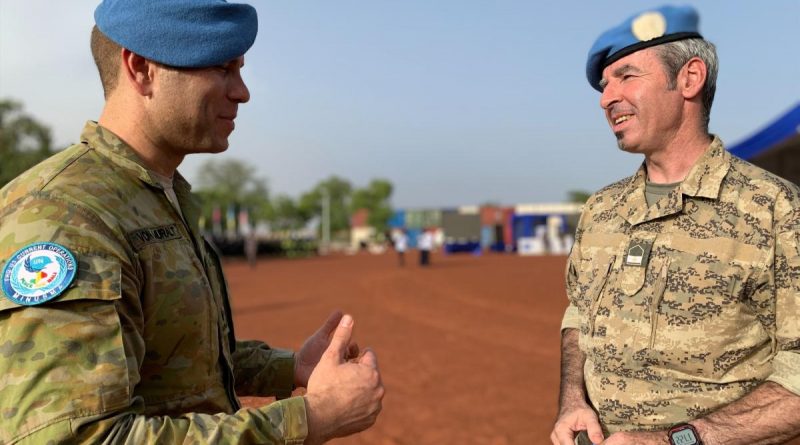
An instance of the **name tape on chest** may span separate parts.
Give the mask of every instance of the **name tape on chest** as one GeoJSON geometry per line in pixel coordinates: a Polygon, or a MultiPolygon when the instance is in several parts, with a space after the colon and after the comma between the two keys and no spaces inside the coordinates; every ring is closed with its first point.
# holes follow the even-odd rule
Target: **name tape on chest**
{"type": "Polygon", "coordinates": [[[55,298],[69,287],[76,275],[77,267],[74,255],[65,247],[56,243],[42,242],[26,246],[14,253],[4,268],[2,274],[2,289],[6,297],[15,303],[28,306],[41,304],[55,298]]]}
{"type": "Polygon", "coordinates": [[[133,245],[135,249],[140,250],[147,245],[155,243],[164,242],[177,239],[182,239],[183,236],[176,224],[167,225],[140,229],[128,233],[127,237],[133,245]]]}

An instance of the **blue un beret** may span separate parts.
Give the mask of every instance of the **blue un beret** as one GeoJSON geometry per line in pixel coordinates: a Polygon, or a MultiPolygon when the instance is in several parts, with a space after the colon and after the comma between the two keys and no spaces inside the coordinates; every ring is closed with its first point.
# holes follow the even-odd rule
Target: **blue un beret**
{"type": "Polygon", "coordinates": [[[170,66],[186,68],[199,68],[219,65],[243,55],[253,45],[258,29],[257,13],[252,6],[243,4],[230,4],[223,0],[104,0],[95,10],[94,17],[98,29],[111,40],[123,47],[148,59],[170,66]]]}
{"type": "Polygon", "coordinates": [[[699,16],[696,10],[689,6],[663,6],[659,8],[641,12],[629,18],[619,25],[605,32],[597,39],[589,52],[586,69],[586,74],[590,85],[598,91],[602,91],[599,84],[602,78],[603,69],[614,62],[624,57],[642,49],[670,42],[691,38],[703,38],[699,33],[699,16]]]}

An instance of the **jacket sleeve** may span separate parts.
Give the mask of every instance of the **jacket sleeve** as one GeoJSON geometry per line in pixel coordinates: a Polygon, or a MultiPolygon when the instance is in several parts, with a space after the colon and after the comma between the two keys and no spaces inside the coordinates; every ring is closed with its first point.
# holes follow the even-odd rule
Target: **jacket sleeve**
{"type": "Polygon", "coordinates": [[[15,252],[34,241],[46,241],[61,244],[74,252],[78,263],[77,274],[71,286],[55,299],[36,306],[19,306],[4,295],[0,296],[0,443],[19,444],[64,443],[119,443],[142,444],[158,443],[237,444],[263,443],[272,444],[302,444],[307,434],[305,403],[302,397],[288,398],[262,407],[242,409],[232,413],[179,413],[167,416],[146,416],[144,400],[135,393],[145,352],[142,330],[144,316],[136,291],[140,286],[137,270],[124,246],[124,239],[119,239],[92,214],[74,206],[52,200],[33,199],[0,212],[0,268],[4,267],[15,252]]]}
{"type": "Polygon", "coordinates": [[[294,387],[294,367],[295,361],[293,351],[271,348],[264,342],[252,340],[237,341],[233,357],[235,380],[235,387],[237,394],[247,396],[273,396],[282,399],[290,396],[294,387]]]}
{"type": "Polygon", "coordinates": [[[294,397],[257,408],[242,409],[232,414],[184,413],[178,416],[145,416],[143,399],[132,395],[138,364],[127,355],[122,344],[136,340],[120,320],[116,303],[82,299],[64,301],[44,307],[21,308],[4,311],[0,326],[0,336],[6,341],[2,348],[12,353],[0,355],[0,375],[4,376],[0,391],[0,443],[40,444],[45,443],[127,443],[136,444],[169,443],[225,444],[301,444],[307,434],[304,398],[294,397]]]}
{"type": "Polygon", "coordinates": [[[773,360],[773,371],[767,379],[779,384],[800,397],[800,198],[796,192],[791,200],[779,200],[776,207],[784,216],[778,220],[774,261],[774,287],[768,286],[770,290],[774,289],[774,317],[769,317],[769,321],[774,323],[775,354],[773,360]]]}

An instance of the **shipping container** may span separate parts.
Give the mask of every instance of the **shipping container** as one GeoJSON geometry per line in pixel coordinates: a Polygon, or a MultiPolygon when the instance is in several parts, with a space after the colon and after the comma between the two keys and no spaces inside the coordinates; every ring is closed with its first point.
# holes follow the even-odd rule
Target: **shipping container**
{"type": "Polygon", "coordinates": [[[441,228],[444,232],[445,242],[449,239],[456,239],[461,238],[476,242],[480,241],[481,232],[480,215],[476,213],[462,213],[457,210],[446,210],[441,212],[441,228]]]}
{"type": "Polygon", "coordinates": [[[395,210],[393,214],[388,223],[390,228],[402,228],[406,227],[405,216],[405,210],[395,210]]]}
{"type": "Polygon", "coordinates": [[[441,227],[441,211],[437,209],[417,209],[415,210],[406,210],[405,215],[405,224],[407,228],[420,229],[432,227],[441,227]]]}

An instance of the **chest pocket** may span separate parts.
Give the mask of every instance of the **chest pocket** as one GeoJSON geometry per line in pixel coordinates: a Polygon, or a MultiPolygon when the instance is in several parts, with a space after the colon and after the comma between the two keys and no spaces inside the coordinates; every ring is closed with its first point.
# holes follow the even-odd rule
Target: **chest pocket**
{"type": "Polygon", "coordinates": [[[757,317],[758,311],[751,297],[752,292],[747,284],[754,272],[751,268],[735,263],[721,260],[710,255],[676,251],[669,254],[670,260],[664,264],[654,285],[654,292],[650,310],[651,332],[649,345],[650,359],[665,368],[693,375],[720,377],[769,341],[769,336],[757,317]]]}
{"type": "Polygon", "coordinates": [[[573,274],[571,270],[570,275],[574,277],[574,283],[571,287],[570,298],[572,304],[577,307],[582,314],[581,337],[582,342],[594,334],[595,324],[603,293],[613,269],[616,256],[603,253],[598,253],[589,258],[581,259],[577,265],[569,265],[579,269],[580,273],[573,274]]]}

